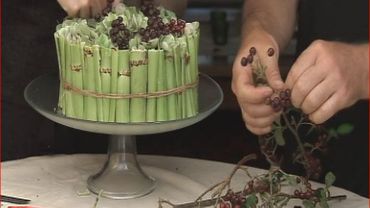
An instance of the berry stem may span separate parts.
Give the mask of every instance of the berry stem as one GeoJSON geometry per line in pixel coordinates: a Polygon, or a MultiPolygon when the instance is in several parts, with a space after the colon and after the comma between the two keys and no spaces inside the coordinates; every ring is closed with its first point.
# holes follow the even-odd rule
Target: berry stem
{"type": "Polygon", "coordinates": [[[297,143],[298,147],[301,152],[303,157],[304,157],[305,162],[308,163],[308,159],[305,153],[305,151],[304,146],[300,137],[298,134],[297,129],[294,128],[291,124],[285,112],[282,112],[282,115],[284,120],[286,124],[286,125],[293,135],[293,136],[297,143]]]}

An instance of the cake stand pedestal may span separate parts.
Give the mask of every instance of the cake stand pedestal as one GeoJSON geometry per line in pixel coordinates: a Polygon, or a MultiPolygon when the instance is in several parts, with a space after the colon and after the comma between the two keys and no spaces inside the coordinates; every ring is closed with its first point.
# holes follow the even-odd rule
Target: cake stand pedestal
{"type": "Polygon", "coordinates": [[[172,121],[148,123],[124,123],[96,122],[70,118],[64,116],[56,113],[56,108],[58,100],[59,80],[57,74],[48,74],[39,77],[32,81],[25,89],[24,94],[26,101],[38,112],[50,120],[69,127],[89,132],[106,134],[110,135],[108,148],[107,159],[103,167],[97,174],[90,176],[87,182],[89,190],[96,194],[109,198],[120,199],[136,198],[147,194],[154,190],[156,184],[155,179],[147,175],[141,168],[136,157],[136,135],[143,135],[167,132],[183,128],[199,122],[208,116],[218,108],[223,100],[223,94],[219,85],[213,80],[209,76],[201,74],[198,91],[199,95],[199,113],[195,116],[190,118],[172,121]]]}

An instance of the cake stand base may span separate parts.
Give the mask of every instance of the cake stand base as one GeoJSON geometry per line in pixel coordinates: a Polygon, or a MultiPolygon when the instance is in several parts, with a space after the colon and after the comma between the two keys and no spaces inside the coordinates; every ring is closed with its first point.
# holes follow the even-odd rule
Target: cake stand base
{"type": "Polygon", "coordinates": [[[152,192],[156,184],[155,180],[144,173],[136,159],[136,144],[135,136],[126,136],[129,135],[144,135],[167,132],[187,127],[203,120],[216,110],[222,102],[223,98],[222,90],[218,84],[207,75],[201,74],[199,78],[198,96],[199,100],[199,111],[197,115],[189,118],[170,121],[158,122],[128,123],[102,122],[91,121],[66,117],[57,113],[55,109],[58,103],[59,79],[57,74],[47,74],[33,80],[26,88],[24,93],[26,101],[39,113],[49,119],[57,123],[73,128],[85,131],[110,135],[115,135],[110,137],[108,152],[108,157],[101,171],[88,179],[88,189],[92,192],[108,198],[119,199],[126,199],[139,197],[152,192]]]}
{"type": "Polygon", "coordinates": [[[136,154],[136,140],[135,136],[121,136],[111,135],[108,148],[108,158],[100,172],[88,178],[87,184],[90,191],[101,196],[114,199],[123,199],[136,198],[147,194],[153,191],[156,183],[155,180],[144,173],[137,161],[136,154]]]}

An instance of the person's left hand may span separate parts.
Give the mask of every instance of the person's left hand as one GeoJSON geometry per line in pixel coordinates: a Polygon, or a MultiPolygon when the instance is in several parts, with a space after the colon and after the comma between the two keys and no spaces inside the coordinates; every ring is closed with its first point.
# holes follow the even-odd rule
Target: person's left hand
{"type": "Polygon", "coordinates": [[[286,82],[287,86],[292,90],[291,99],[294,106],[302,109],[304,113],[308,114],[311,121],[319,124],[324,122],[340,110],[350,106],[360,99],[364,99],[368,98],[369,79],[368,68],[369,59],[368,48],[368,44],[358,45],[318,40],[314,42],[301,54],[293,65],[288,75],[286,82]]]}
{"type": "MultiPolygon", "coordinates": [[[[97,14],[102,12],[102,11],[106,6],[107,4],[107,0],[57,0],[61,7],[66,11],[69,16],[74,17],[78,16],[83,18],[92,17],[97,14]]],[[[118,0],[111,1],[115,3],[119,2],[119,0],[118,0]]]]}

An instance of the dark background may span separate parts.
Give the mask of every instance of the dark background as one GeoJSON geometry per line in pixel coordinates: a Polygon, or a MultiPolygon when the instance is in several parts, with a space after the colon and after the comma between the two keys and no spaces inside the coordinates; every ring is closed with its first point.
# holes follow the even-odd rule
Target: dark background
{"type": "MultiPolygon", "coordinates": [[[[88,133],[68,128],[54,123],[41,116],[28,106],[23,97],[23,90],[29,82],[40,75],[51,72],[57,72],[57,63],[53,35],[56,24],[62,20],[65,14],[55,0],[3,0],[2,24],[3,28],[2,40],[3,46],[2,79],[2,161],[11,160],[38,155],[84,153],[105,153],[107,145],[107,136],[88,133]]],[[[221,161],[235,163],[246,154],[255,153],[259,154],[259,159],[248,164],[255,167],[268,168],[268,164],[259,153],[256,137],[246,130],[237,105],[230,89],[230,78],[231,62],[216,59],[200,65],[200,70],[208,72],[223,88],[225,95],[225,100],[222,106],[212,115],[203,121],[190,127],[172,132],[138,137],[138,153],[145,154],[172,155],[221,161]],[[216,67],[220,72],[224,69],[225,73],[212,73],[217,72],[216,67]]],[[[325,160],[325,170],[332,170],[337,176],[336,185],[348,189],[364,196],[368,196],[368,102],[363,101],[333,117],[328,123],[329,126],[335,126],[343,122],[352,122],[356,127],[352,134],[333,143],[325,160]]],[[[215,5],[222,7],[240,8],[241,1],[214,1],[215,5]]],[[[194,1],[188,6],[208,8],[208,1],[194,1]]],[[[292,62],[291,57],[282,57],[282,62],[288,66],[292,62]]],[[[351,15],[346,15],[347,20],[351,22],[351,15]]]]}

